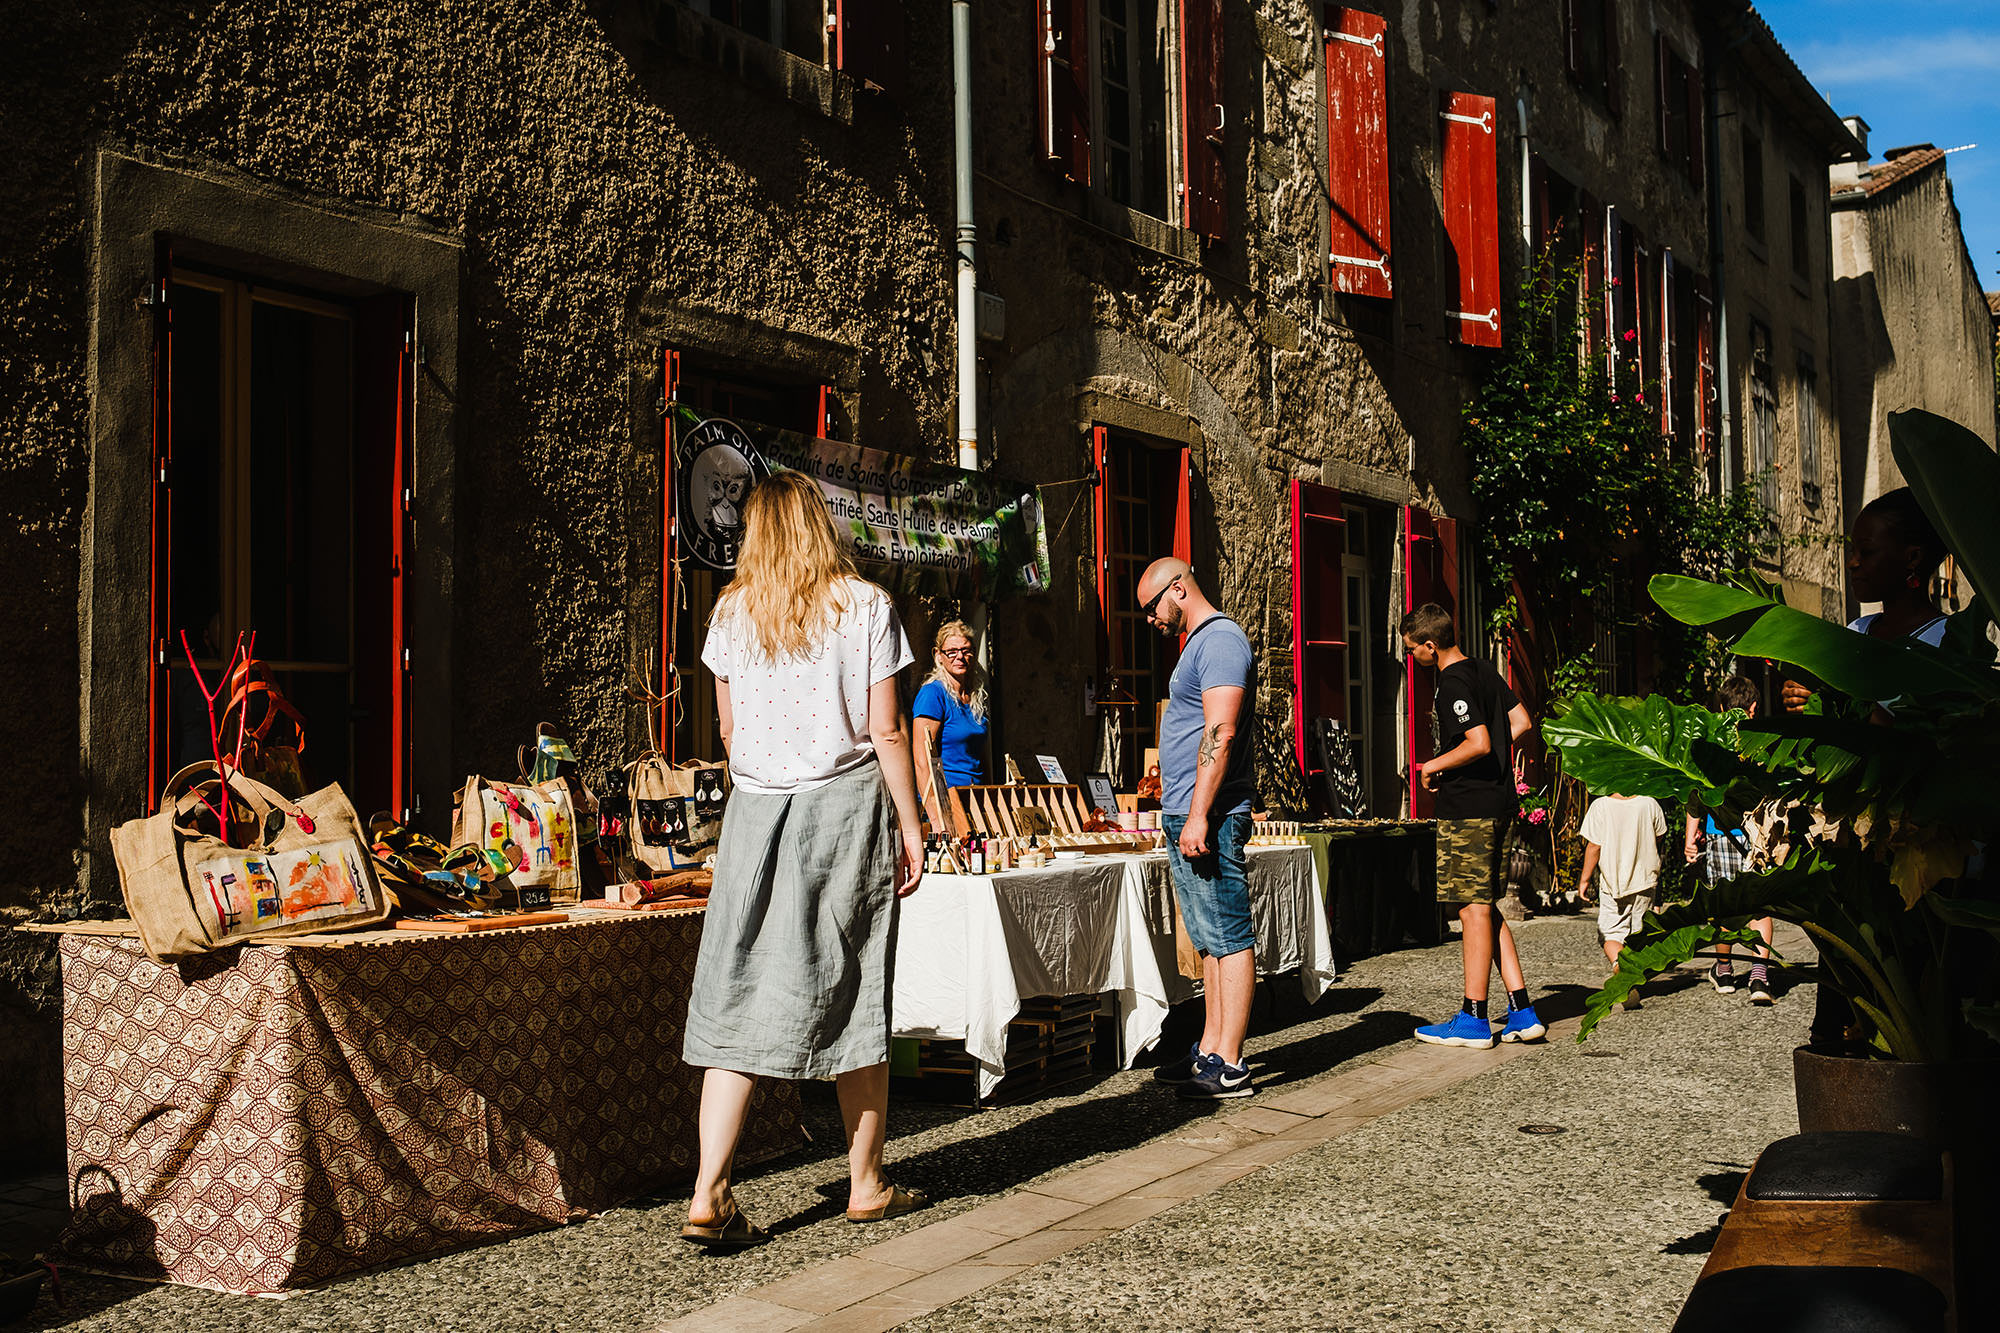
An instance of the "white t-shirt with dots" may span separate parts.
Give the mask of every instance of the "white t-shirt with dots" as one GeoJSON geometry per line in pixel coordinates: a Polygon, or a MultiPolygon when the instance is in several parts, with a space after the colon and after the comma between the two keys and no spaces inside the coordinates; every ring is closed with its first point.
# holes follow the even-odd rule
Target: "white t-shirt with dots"
{"type": "Polygon", "coordinates": [[[733,616],[717,616],[710,625],[700,660],[729,687],[733,719],[728,768],[733,784],[747,791],[783,794],[817,787],[875,758],[868,727],[868,697],[871,685],[895,675],[914,660],[892,600],[878,585],[853,578],[840,587],[847,605],[823,638],[807,655],[772,660],[763,656],[749,627],[735,625],[733,616]]]}

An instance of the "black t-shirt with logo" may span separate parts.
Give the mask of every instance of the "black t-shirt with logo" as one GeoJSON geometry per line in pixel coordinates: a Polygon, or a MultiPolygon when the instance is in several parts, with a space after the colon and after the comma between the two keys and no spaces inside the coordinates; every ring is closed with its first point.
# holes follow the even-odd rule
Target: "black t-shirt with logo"
{"type": "Polygon", "coordinates": [[[1442,755],[1457,747],[1471,728],[1486,726],[1492,750],[1470,764],[1437,773],[1434,807],[1436,817],[1446,819],[1510,818],[1519,809],[1512,769],[1512,745],[1507,713],[1520,702],[1494,667],[1486,660],[1467,657],[1438,672],[1434,699],[1438,732],[1436,754],[1442,755]]]}

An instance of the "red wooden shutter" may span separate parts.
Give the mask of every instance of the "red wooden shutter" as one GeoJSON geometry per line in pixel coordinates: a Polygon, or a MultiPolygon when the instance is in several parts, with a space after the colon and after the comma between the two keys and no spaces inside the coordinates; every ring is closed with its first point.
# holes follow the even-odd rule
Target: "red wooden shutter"
{"type": "Polygon", "coordinates": [[[1178,48],[1181,81],[1183,225],[1201,235],[1219,240],[1226,235],[1226,188],[1223,155],[1225,126],[1222,0],[1179,0],[1180,30],[1178,48]]]}
{"type": "Polygon", "coordinates": [[[1656,88],[1655,116],[1656,148],[1662,157],[1671,160],[1672,120],[1681,113],[1679,95],[1672,87],[1672,54],[1666,35],[1656,31],[1654,45],[1656,88]]]}
{"type": "Polygon", "coordinates": [[[1098,636],[1098,662],[1101,673],[1109,672],[1116,664],[1113,659],[1115,636],[1113,630],[1114,590],[1110,564],[1114,543],[1112,528],[1116,516],[1110,471],[1111,454],[1107,428],[1093,425],[1091,436],[1092,459],[1096,477],[1094,497],[1094,556],[1099,607],[1098,636]]]}
{"type": "MultiPolygon", "coordinates": [[[[1414,657],[1405,655],[1406,754],[1411,819],[1430,818],[1433,808],[1431,794],[1423,788],[1417,769],[1434,754],[1431,719],[1434,703],[1435,672],[1417,667],[1414,657]]],[[[1434,552],[1436,543],[1430,513],[1418,506],[1405,506],[1403,514],[1404,612],[1409,612],[1428,602],[1435,601],[1434,552]]]]}
{"type": "Polygon", "coordinates": [[[1443,212],[1447,237],[1457,270],[1455,308],[1447,312],[1458,341],[1469,345],[1491,347],[1501,346],[1500,285],[1497,185],[1497,143],[1494,99],[1469,93],[1447,92],[1442,116],[1443,212]]]}
{"type": "Polygon", "coordinates": [[[1657,292],[1660,418],[1662,432],[1671,439],[1675,435],[1676,423],[1673,409],[1679,373],[1679,320],[1681,316],[1675,297],[1675,262],[1671,249],[1662,247],[1659,258],[1657,292]]]}
{"type": "Polygon", "coordinates": [[[143,809],[154,812],[168,774],[170,683],[172,563],[171,557],[172,409],[171,245],[163,236],[157,242],[153,291],[152,405],[150,473],[149,610],[147,692],[148,723],[147,770],[143,809]]]}
{"type": "Polygon", "coordinates": [[[1580,193],[1578,231],[1581,253],[1578,281],[1578,298],[1583,310],[1580,323],[1581,356],[1587,363],[1599,350],[1605,330],[1605,294],[1608,289],[1603,258],[1606,231],[1601,206],[1587,190],[1580,193]]]}
{"type": "MultiPolygon", "coordinates": [[[[1183,446],[1179,452],[1176,492],[1175,524],[1172,555],[1192,566],[1195,562],[1194,535],[1193,478],[1191,463],[1191,448],[1183,446]]],[[[1184,647],[1187,636],[1185,628],[1179,637],[1180,646],[1184,647]]]]}
{"type": "Polygon", "coordinates": [[[1603,357],[1607,383],[1616,389],[1619,355],[1619,334],[1622,327],[1623,289],[1620,279],[1623,233],[1615,206],[1606,206],[1603,218],[1603,244],[1604,336],[1603,357]]]}
{"type": "Polygon", "coordinates": [[[1041,149],[1044,160],[1076,183],[1090,183],[1089,118],[1088,13],[1087,0],[1038,0],[1038,113],[1042,135],[1041,149]]]}
{"type": "Polygon", "coordinates": [[[1697,275],[1694,282],[1695,296],[1695,349],[1696,377],[1693,409],[1695,446],[1705,465],[1714,452],[1717,399],[1715,373],[1715,330],[1714,307],[1709,283],[1705,276],[1697,275]]]}
{"type": "Polygon", "coordinates": [[[835,0],[836,67],[894,96],[901,94],[905,76],[903,4],[898,0],[835,0]]]}
{"type": "Polygon", "coordinates": [[[1313,763],[1307,735],[1311,719],[1324,716],[1346,721],[1347,664],[1346,660],[1343,556],[1346,543],[1340,492],[1334,488],[1294,479],[1291,484],[1293,720],[1295,756],[1312,792],[1311,777],[1323,770],[1313,763]]]}
{"type": "Polygon", "coordinates": [[[390,614],[391,675],[390,680],[390,796],[393,808],[399,808],[404,824],[413,818],[414,725],[410,684],[412,663],[407,634],[408,591],[410,586],[408,562],[412,547],[414,471],[410,442],[415,390],[415,342],[414,301],[403,302],[404,334],[396,360],[396,394],[391,455],[393,472],[390,614]]]}
{"type": "Polygon", "coordinates": [[[681,356],[675,349],[663,350],[662,385],[663,418],[661,611],[660,670],[657,688],[662,700],[656,725],[658,738],[670,762],[677,759],[671,700],[675,681],[678,598],[676,551],[677,534],[675,505],[676,483],[674,452],[675,445],[672,406],[678,401],[681,373],[681,356]]]}
{"type": "Polygon", "coordinates": [[[1686,166],[1687,176],[1692,186],[1698,191],[1704,189],[1706,139],[1703,73],[1699,66],[1689,64],[1684,67],[1685,122],[1688,151],[1686,166]]]}
{"type": "Polygon", "coordinates": [[[1330,202],[1330,272],[1335,291],[1385,299],[1392,295],[1386,70],[1386,22],[1380,16],[1342,6],[1331,11],[1325,46],[1328,126],[1328,179],[1330,202]]]}
{"type": "Polygon", "coordinates": [[[1622,117],[1622,96],[1623,84],[1622,45],[1619,39],[1619,8],[1617,0],[1597,0],[1602,6],[1602,34],[1605,77],[1604,92],[1607,108],[1614,118],[1622,117]]]}

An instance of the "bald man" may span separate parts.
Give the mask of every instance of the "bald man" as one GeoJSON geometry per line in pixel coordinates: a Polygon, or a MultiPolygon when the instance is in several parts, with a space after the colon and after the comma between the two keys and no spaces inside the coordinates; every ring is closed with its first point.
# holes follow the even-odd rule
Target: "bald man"
{"type": "Polygon", "coordinates": [[[1213,1100],[1248,1097],[1255,1091],[1242,1049],[1255,987],[1254,944],[1246,876],[1246,849],[1251,830],[1255,655],[1243,629],[1206,599],[1186,561],[1162,558],[1146,568],[1136,590],[1144,615],[1163,634],[1188,636],[1170,681],[1159,741],[1163,817],[1175,893],[1190,940],[1202,956],[1205,1006],[1205,1031],[1186,1057],[1159,1068],[1156,1079],[1177,1085],[1184,1100],[1213,1100]]]}

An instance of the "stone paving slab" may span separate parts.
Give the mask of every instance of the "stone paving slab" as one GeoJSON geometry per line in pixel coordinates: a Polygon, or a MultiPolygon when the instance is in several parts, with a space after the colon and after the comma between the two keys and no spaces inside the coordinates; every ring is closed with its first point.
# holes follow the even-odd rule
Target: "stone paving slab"
{"type": "MultiPolygon", "coordinates": [[[[978,1113],[898,1102],[892,1109],[891,1174],[939,1200],[931,1209],[891,1222],[856,1227],[843,1219],[845,1166],[832,1096],[807,1096],[815,1147],[746,1175],[738,1196],[775,1240],[753,1251],[716,1257],[678,1242],[686,1194],[673,1190],[582,1223],[353,1278],[279,1303],[69,1275],[63,1315],[44,1304],[21,1329],[282,1333],[349,1328],[414,1333],[755,1328],[937,1329],[1033,1323],[1032,1333],[1102,1327],[1180,1329],[1187,1308],[1220,1310],[1210,1327],[1563,1329],[1654,1326],[1691,1283],[1731,1173],[1789,1125],[1789,1051],[1807,1025],[1809,989],[1764,1012],[1703,987],[1649,997],[1643,1011],[1615,1015],[1588,1049],[1566,1042],[1481,1053],[1413,1046],[1410,1027],[1439,1018],[1458,990],[1456,945],[1362,960],[1311,1010],[1281,986],[1259,1002],[1260,1031],[1249,1045],[1262,1092],[1228,1109],[1181,1103],[1137,1069],[1038,1102],[978,1113]],[[1514,1128],[1531,1119],[1565,1123],[1571,1134],[1532,1141],[1514,1128]],[[1050,1250],[1048,1261],[992,1263],[1009,1245],[1017,1258],[1050,1250]]],[[[1604,970],[1588,921],[1554,918],[1517,931],[1544,1014],[1575,1013],[1604,970]]]]}

